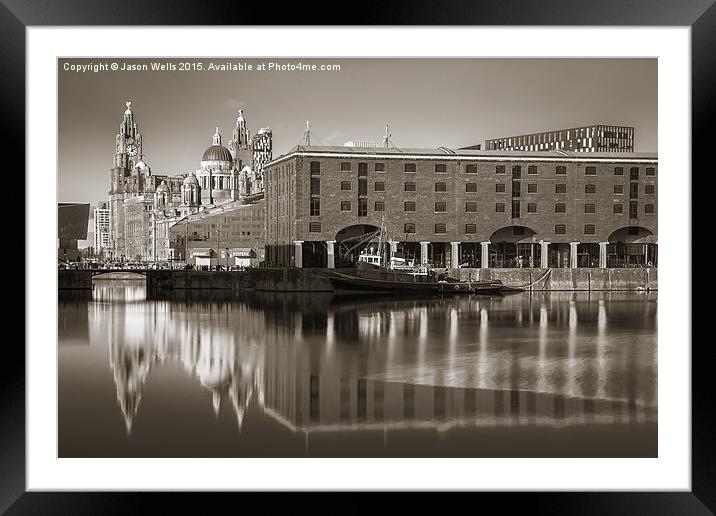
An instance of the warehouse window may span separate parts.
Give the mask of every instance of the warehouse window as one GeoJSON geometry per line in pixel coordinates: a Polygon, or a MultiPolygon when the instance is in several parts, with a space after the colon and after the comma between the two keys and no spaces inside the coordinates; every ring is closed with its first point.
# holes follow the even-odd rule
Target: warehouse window
{"type": "Polygon", "coordinates": [[[566,175],[566,166],[557,166],[556,169],[556,174],[559,175],[566,175]]]}
{"type": "Polygon", "coordinates": [[[521,205],[520,201],[513,201],[512,204],[512,218],[520,218],[521,216],[521,205]]]}
{"type": "Polygon", "coordinates": [[[349,181],[342,181],[341,184],[341,189],[342,191],[346,191],[351,190],[351,182],[349,181]]]}
{"type": "Polygon", "coordinates": [[[447,190],[446,183],[442,182],[438,182],[436,183],[435,184],[435,192],[446,192],[447,190]]]}
{"type": "Polygon", "coordinates": [[[537,213],[537,204],[535,203],[528,203],[527,208],[527,212],[530,213],[537,213]]]}
{"type": "Polygon", "coordinates": [[[528,166],[528,175],[535,175],[538,173],[537,166],[533,165],[529,165],[531,166],[528,166]]]}
{"type": "Polygon", "coordinates": [[[505,174],[505,166],[503,165],[497,165],[496,168],[496,174],[505,174]]]}
{"type": "Polygon", "coordinates": [[[519,181],[513,181],[512,184],[512,197],[520,197],[521,195],[521,182],[519,181]]]}
{"type": "Polygon", "coordinates": [[[477,192],[477,183],[473,182],[467,182],[465,186],[465,191],[471,193],[477,192]]]}
{"type": "Polygon", "coordinates": [[[566,204],[560,203],[556,204],[555,205],[555,213],[566,213],[566,204]]]}
{"type": "Polygon", "coordinates": [[[515,179],[520,179],[521,177],[521,167],[519,166],[513,166],[512,169],[512,178],[515,179]]]}
{"type": "Polygon", "coordinates": [[[555,193],[566,193],[566,184],[558,183],[555,186],[555,193]]]}
{"type": "Polygon", "coordinates": [[[614,171],[614,175],[619,176],[623,176],[624,171],[623,167],[615,167],[614,171]]]}
{"type": "Polygon", "coordinates": [[[310,215],[313,216],[319,216],[320,214],[320,198],[312,198],[310,201],[310,215]]]}
{"type": "Polygon", "coordinates": [[[465,234],[477,234],[477,226],[478,225],[470,223],[472,224],[466,224],[465,227],[465,234]]]}
{"type": "Polygon", "coordinates": [[[312,177],[310,180],[310,195],[312,196],[316,196],[320,195],[321,191],[320,186],[320,177],[312,177]]]}
{"type": "Polygon", "coordinates": [[[313,175],[320,175],[320,162],[315,161],[311,161],[313,162],[310,162],[310,174],[313,175]]]}
{"type": "Polygon", "coordinates": [[[587,214],[591,214],[596,213],[596,205],[594,204],[585,204],[584,207],[584,213],[587,214]]]}
{"type": "Polygon", "coordinates": [[[309,225],[309,232],[321,232],[321,223],[319,222],[310,222],[309,225]]]}
{"type": "Polygon", "coordinates": [[[407,192],[412,192],[416,191],[416,183],[412,182],[408,182],[404,183],[404,191],[407,192]]]}
{"type": "Polygon", "coordinates": [[[341,211],[351,211],[352,207],[351,205],[351,201],[341,201],[341,211]]]}
{"type": "Polygon", "coordinates": [[[472,213],[477,212],[477,208],[478,206],[476,202],[467,202],[465,205],[465,212],[472,213]]]}
{"type": "Polygon", "coordinates": [[[404,202],[404,211],[409,212],[415,212],[416,210],[416,203],[413,201],[406,201],[408,202],[404,202]]]}
{"type": "Polygon", "coordinates": [[[615,203],[613,207],[613,210],[614,214],[622,214],[623,212],[623,205],[620,203],[615,203]]]}
{"type": "Polygon", "coordinates": [[[436,202],[435,205],[435,212],[439,213],[443,213],[447,212],[447,203],[445,202],[436,202]]]}
{"type": "Polygon", "coordinates": [[[566,225],[562,224],[558,224],[554,226],[554,232],[557,236],[558,235],[566,234],[566,225]]]}
{"type": "Polygon", "coordinates": [[[587,224],[585,225],[584,226],[584,235],[595,235],[596,233],[596,226],[593,224],[587,224]]]}
{"type": "Polygon", "coordinates": [[[438,173],[443,174],[447,173],[446,164],[435,164],[435,173],[438,173]]]}
{"type": "Polygon", "coordinates": [[[495,207],[495,211],[499,213],[504,213],[505,211],[505,204],[503,203],[496,203],[495,207]]]}
{"type": "Polygon", "coordinates": [[[655,210],[655,208],[654,204],[645,204],[645,213],[648,214],[653,214],[655,210]]]}
{"type": "Polygon", "coordinates": [[[596,185],[592,184],[586,184],[585,187],[585,193],[588,194],[592,194],[596,193],[596,185]]]}
{"type": "Polygon", "coordinates": [[[374,168],[375,172],[385,172],[385,163],[383,163],[377,162],[376,164],[375,162],[374,168]]]}
{"type": "Polygon", "coordinates": [[[365,198],[359,198],[358,201],[358,216],[361,217],[366,217],[367,215],[368,210],[367,205],[367,199],[365,198]]]}
{"type": "Polygon", "coordinates": [[[385,191],[385,183],[383,182],[375,182],[374,187],[375,191],[377,192],[381,192],[385,191]]]}
{"type": "Polygon", "coordinates": [[[592,166],[587,166],[585,169],[585,175],[587,175],[591,176],[596,175],[596,167],[592,166]]]}
{"type": "Polygon", "coordinates": [[[653,167],[649,167],[647,168],[646,169],[646,176],[654,176],[655,174],[655,168],[653,167]]]}
{"type": "Polygon", "coordinates": [[[498,193],[505,193],[506,190],[505,185],[504,183],[496,183],[495,186],[495,192],[498,193]]]}
{"type": "Polygon", "coordinates": [[[614,194],[623,194],[623,185],[619,184],[618,185],[614,185],[614,186],[613,190],[614,194]]]}
{"type": "Polygon", "coordinates": [[[416,172],[416,164],[414,163],[405,163],[404,168],[404,170],[405,172],[414,173],[416,172]]]}
{"type": "Polygon", "coordinates": [[[381,201],[376,201],[374,207],[374,211],[378,212],[382,212],[385,211],[385,203],[381,201]]]}
{"type": "Polygon", "coordinates": [[[638,197],[638,184],[637,182],[633,182],[631,183],[630,184],[630,199],[637,199],[638,197]]]}
{"type": "Polygon", "coordinates": [[[533,193],[537,193],[537,184],[535,183],[528,183],[528,193],[533,194],[533,193]]]}
{"type": "Polygon", "coordinates": [[[446,232],[446,224],[444,223],[437,223],[439,224],[435,224],[434,229],[435,234],[445,234],[446,232]]]}
{"type": "Polygon", "coordinates": [[[477,174],[478,170],[478,168],[476,164],[468,164],[470,165],[466,165],[465,170],[466,173],[473,174],[477,174]]]}
{"type": "Polygon", "coordinates": [[[629,206],[629,217],[633,219],[639,218],[638,217],[638,202],[636,201],[630,201],[629,206]]]}
{"type": "Polygon", "coordinates": [[[349,162],[341,162],[341,171],[351,171],[351,163],[349,162]]]}
{"type": "Polygon", "coordinates": [[[654,194],[655,189],[654,185],[646,185],[645,188],[645,193],[648,194],[654,194]]]}
{"type": "Polygon", "coordinates": [[[637,167],[632,167],[630,170],[630,180],[634,181],[639,179],[639,168],[637,167]]]}
{"type": "Polygon", "coordinates": [[[405,223],[404,226],[404,233],[409,234],[414,234],[416,231],[416,227],[414,223],[405,223]]]}

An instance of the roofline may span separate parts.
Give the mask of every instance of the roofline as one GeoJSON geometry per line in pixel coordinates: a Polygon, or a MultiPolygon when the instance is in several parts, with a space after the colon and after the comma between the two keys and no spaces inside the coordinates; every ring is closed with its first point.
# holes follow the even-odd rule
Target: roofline
{"type": "Polygon", "coordinates": [[[599,163],[622,163],[626,162],[637,163],[658,164],[658,158],[629,156],[619,157],[596,157],[591,153],[576,153],[570,156],[505,155],[464,154],[457,150],[455,156],[439,152],[428,154],[416,154],[396,152],[392,153],[348,152],[343,152],[331,150],[322,150],[304,151],[296,147],[284,155],[279,157],[265,164],[264,169],[295,157],[323,157],[327,156],[341,158],[362,158],[415,160],[446,161],[486,161],[490,162],[501,161],[517,162],[521,161],[530,162],[547,162],[562,161],[566,162],[577,161],[599,163]]]}
{"type": "Polygon", "coordinates": [[[195,222],[210,217],[233,211],[257,206],[260,202],[265,200],[264,192],[259,192],[250,196],[214,206],[194,213],[188,213],[176,219],[169,227],[172,228],[186,220],[188,222],[195,222]],[[249,202],[241,202],[247,200],[249,202]]]}

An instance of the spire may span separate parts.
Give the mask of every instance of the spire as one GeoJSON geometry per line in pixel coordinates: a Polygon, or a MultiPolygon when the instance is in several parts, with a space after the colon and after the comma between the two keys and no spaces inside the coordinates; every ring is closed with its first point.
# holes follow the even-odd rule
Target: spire
{"type": "Polygon", "coordinates": [[[125,103],[127,108],[124,114],[126,115],[130,115],[132,114],[131,107],[131,101],[126,101],[125,103]]]}
{"type": "Polygon", "coordinates": [[[215,133],[213,136],[213,145],[221,145],[221,136],[219,133],[219,129],[217,125],[215,132],[215,133]]]}
{"type": "Polygon", "coordinates": [[[221,400],[221,393],[217,390],[216,389],[212,391],[212,401],[214,412],[216,417],[218,417],[220,408],[221,400]]]}
{"type": "Polygon", "coordinates": [[[232,133],[232,137],[228,146],[234,160],[240,163],[251,163],[251,158],[249,150],[251,142],[250,133],[247,127],[245,118],[244,117],[243,109],[239,109],[235,126],[232,133]]]}
{"type": "Polygon", "coordinates": [[[310,146],[311,145],[310,140],[310,121],[306,120],[306,128],[304,132],[304,141],[306,146],[310,146]]]}

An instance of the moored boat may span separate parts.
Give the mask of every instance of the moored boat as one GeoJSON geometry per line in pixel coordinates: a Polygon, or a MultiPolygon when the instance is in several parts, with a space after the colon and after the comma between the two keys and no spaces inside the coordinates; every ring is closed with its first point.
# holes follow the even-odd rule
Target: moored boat
{"type": "Polygon", "coordinates": [[[441,293],[457,293],[480,294],[495,294],[500,293],[507,288],[500,280],[493,280],[489,281],[459,282],[438,282],[438,291],[441,293]]]}
{"type": "Polygon", "coordinates": [[[437,294],[440,283],[429,277],[424,279],[412,274],[400,273],[391,273],[392,279],[384,278],[368,277],[359,275],[345,274],[337,272],[333,272],[327,277],[338,293],[382,293],[405,294],[413,295],[416,294],[437,294]]]}

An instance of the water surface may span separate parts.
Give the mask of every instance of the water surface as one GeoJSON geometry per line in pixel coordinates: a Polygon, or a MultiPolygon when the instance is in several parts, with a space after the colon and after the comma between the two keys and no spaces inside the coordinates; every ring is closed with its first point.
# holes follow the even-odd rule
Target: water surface
{"type": "Polygon", "coordinates": [[[59,456],[64,457],[423,457],[536,457],[657,456],[657,293],[526,293],[503,297],[465,296],[427,299],[339,298],[326,294],[245,293],[234,299],[219,291],[178,291],[167,299],[149,299],[142,280],[96,280],[93,293],[60,293],[59,310],[59,456]]]}

